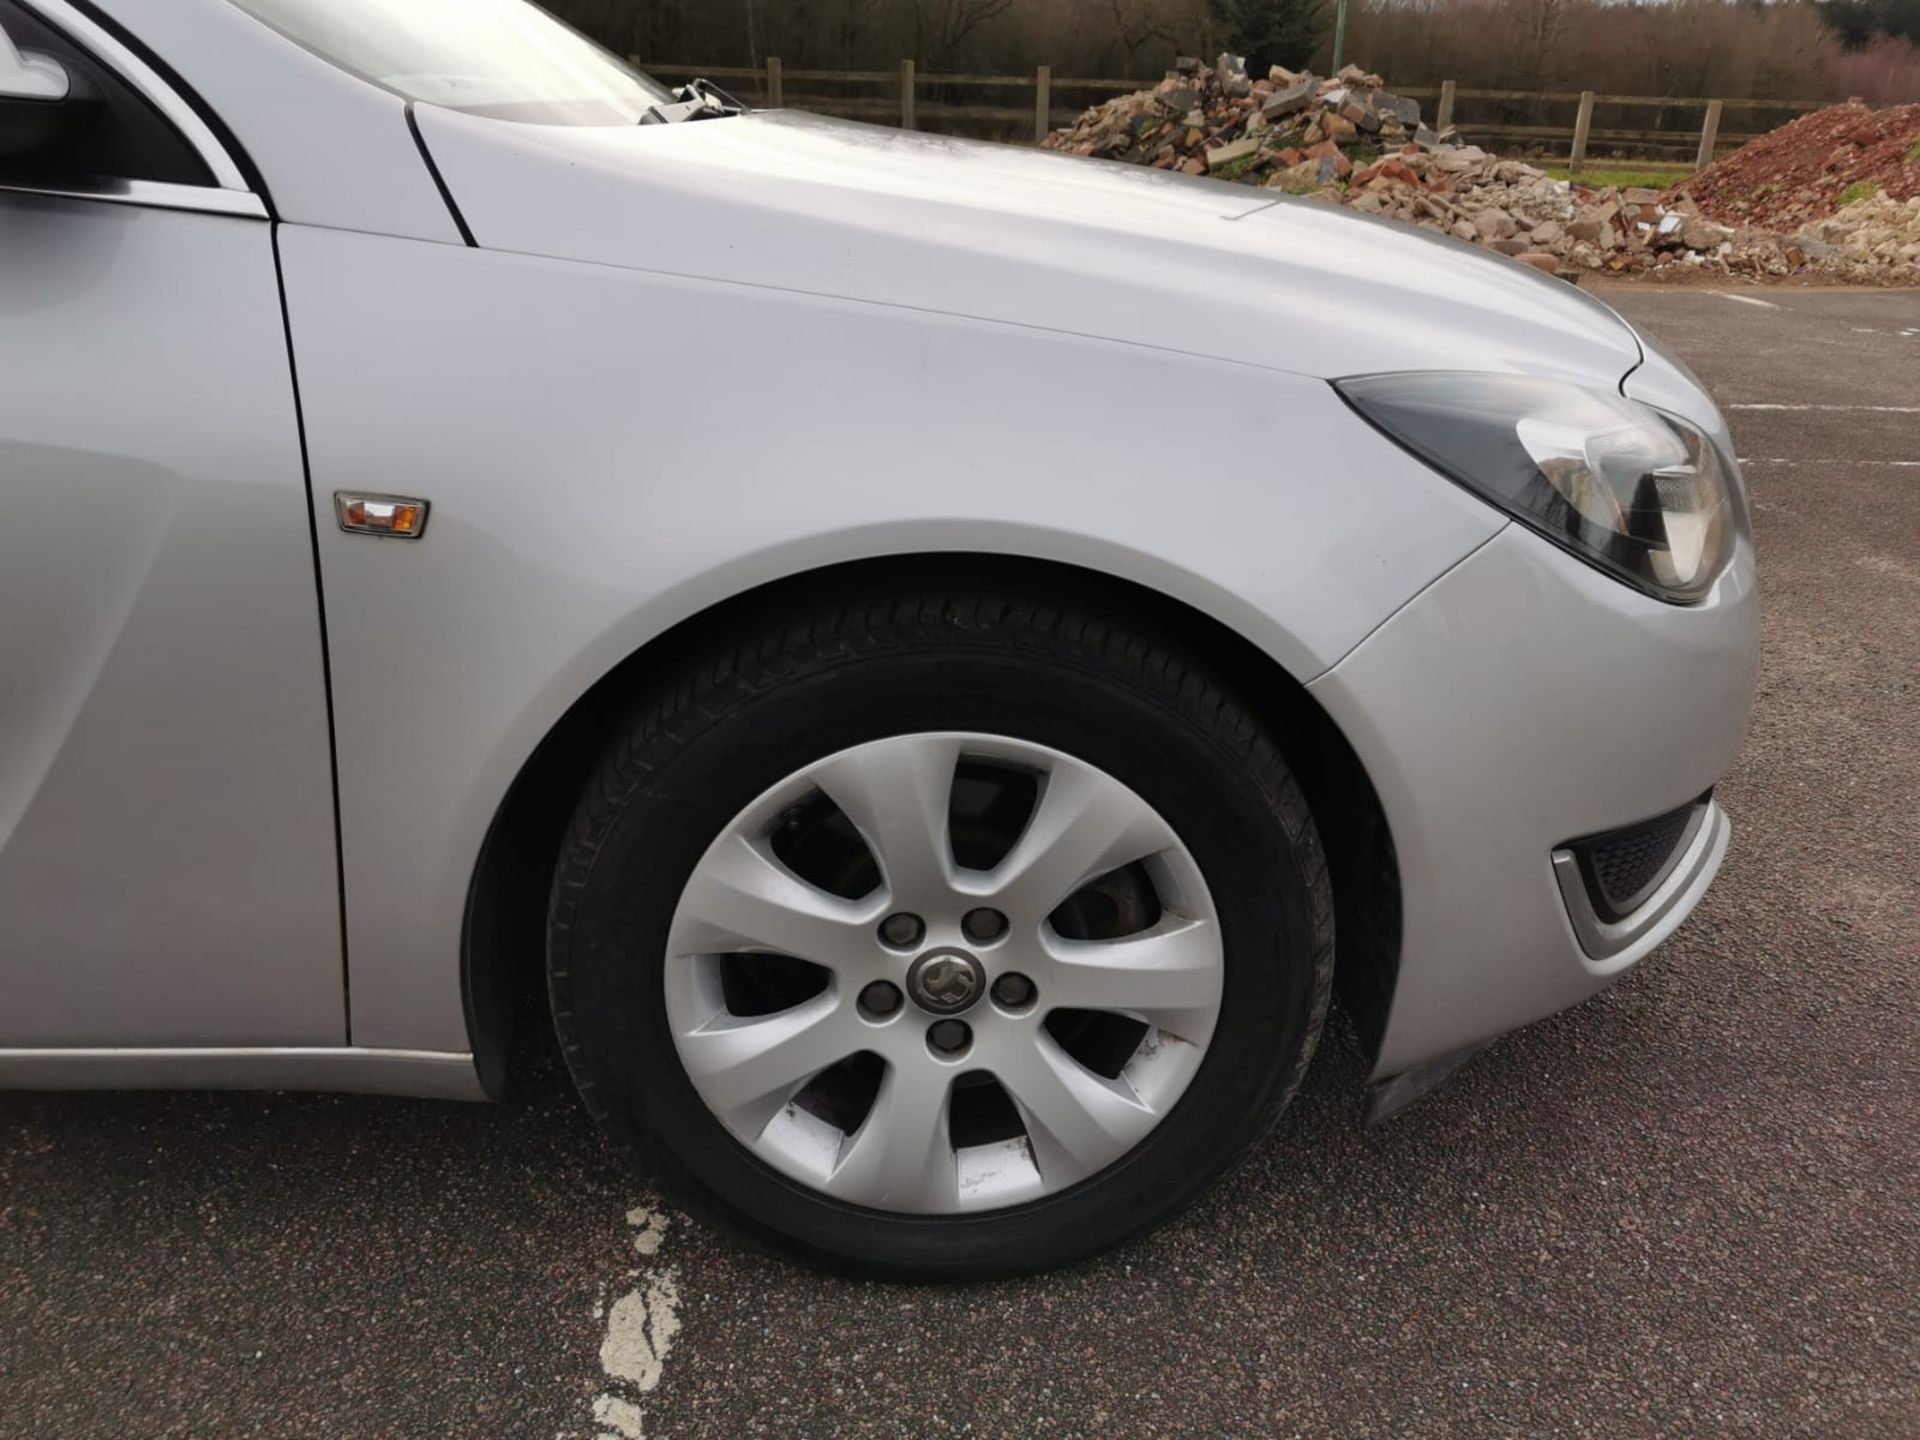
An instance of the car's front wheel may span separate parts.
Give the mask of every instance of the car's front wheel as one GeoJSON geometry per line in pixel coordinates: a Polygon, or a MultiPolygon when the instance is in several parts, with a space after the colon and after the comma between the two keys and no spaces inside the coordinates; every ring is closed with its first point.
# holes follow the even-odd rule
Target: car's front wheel
{"type": "Polygon", "coordinates": [[[1309,1057],[1329,995],[1333,913],[1324,862],[1307,808],[1274,740],[1220,678],[1187,661],[1150,620],[1102,621],[1005,595],[944,593],[825,605],[771,624],[657,686],[613,745],[578,809],[556,876],[550,926],[549,985],[564,1050],[588,1104],[649,1175],[685,1203],[812,1259],[886,1275],[967,1276],[1032,1269],[1073,1259],[1168,1217],[1216,1179],[1284,1107],[1309,1057]]]}

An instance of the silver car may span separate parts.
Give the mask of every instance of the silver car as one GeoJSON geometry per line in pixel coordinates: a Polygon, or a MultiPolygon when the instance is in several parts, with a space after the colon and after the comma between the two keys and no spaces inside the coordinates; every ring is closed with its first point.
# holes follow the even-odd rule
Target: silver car
{"type": "Polygon", "coordinates": [[[1646,957],[1698,903],[1729,843],[1712,789],[1739,747],[1753,684],[1756,584],[1745,501],[1721,416],[1686,370],[1576,288],[1454,242],[1250,188],[740,106],[705,83],[669,91],[517,0],[0,0],[0,1084],[312,1087],[477,1099],[501,1092],[514,994],[540,983],[577,1088],[615,1143],[682,1204],[801,1256],[882,1276],[1016,1272],[1077,1257],[1177,1213],[1269,1129],[1299,1084],[1336,994],[1368,1052],[1375,1114],[1402,1106],[1493,1037],[1588,997],[1646,957]]]}

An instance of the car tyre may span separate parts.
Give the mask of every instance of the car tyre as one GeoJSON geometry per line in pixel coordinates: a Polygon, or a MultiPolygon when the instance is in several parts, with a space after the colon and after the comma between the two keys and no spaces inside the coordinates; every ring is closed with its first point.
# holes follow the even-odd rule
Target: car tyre
{"type": "MultiPolygon", "coordinates": [[[[638,699],[585,789],[561,849],[549,911],[548,990],[562,1050],[583,1099],[606,1133],[669,1198],[738,1232],[820,1266],[885,1278],[973,1278],[1024,1272],[1068,1262],[1163,1222],[1215,1183],[1276,1121],[1306,1072],[1328,1004],[1334,955],[1331,883],[1314,823],[1275,737],[1228,680],[1194,657],[1156,614],[1102,598],[1098,614],[1021,593],[935,588],[812,603],[729,630],[726,643],[652,684],[638,699]],[[759,1112],[745,1128],[711,1102],[677,1047],[674,1009],[685,965],[747,966],[761,957],[669,959],[684,892],[742,812],[823,757],[930,736],[1004,736],[981,744],[1112,779],[1170,825],[1218,918],[1218,1007],[1201,1058],[1190,1062],[1176,1101],[1123,1153],[1074,1183],[1031,1189],[1074,1174],[1031,1121],[1016,1202],[947,1214],[850,1201],[809,1181],[780,1152],[754,1148],[759,1112]]],[[[1160,907],[1150,891],[1172,863],[1153,860],[1101,880],[1072,902],[1083,911],[1160,907]]],[[[1018,982],[1001,983],[975,1019],[1010,1025],[1027,996],[1018,982]]],[[[960,1092],[948,1091],[946,1164],[994,1151],[960,1153],[960,1092]]],[[[993,810],[1024,772],[986,761],[993,810]]],[[[1018,1095],[1011,1110],[967,1091],[968,1113],[1027,1115],[1018,1095]]],[[[1041,1043],[1057,1058],[1068,1041],[1058,1010],[1041,1043]]],[[[901,1026],[931,1021],[908,996],[878,996],[907,1013],[901,1026]]],[[[1142,1024],[1136,1012],[1086,1022],[1093,1028],[1142,1024]]],[[[1127,1085],[1143,1048],[1133,1054],[1109,1089],[1127,1085]]],[[[947,1026],[925,1026],[935,1061],[947,1026]]],[[[1064,905],[1045,922],[1056,939],[1067,924],[1064,905]]],[[[775,1112],[781,1123],[822,1124],[795,1111],[775,1112]]],[[[960,820],[950,817],[949,840],[960,855],[960,820]]],[[[892,941],[913,938],[913,928],[895,920],[892,941]]],[[[1054,771],[1033,784],[1065,787],[1054,771]]]]}

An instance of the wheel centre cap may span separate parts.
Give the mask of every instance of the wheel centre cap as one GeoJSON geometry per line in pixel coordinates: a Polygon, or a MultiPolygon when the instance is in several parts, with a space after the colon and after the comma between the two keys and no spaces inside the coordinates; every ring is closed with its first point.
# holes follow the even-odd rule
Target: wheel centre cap
{"type": "Polygon", "coordinates": [[[986,989],[985,969],[975,957],[957,949],[939,949],[922,954],[912,965],[907,975],[907,990],[914,1002],[924,1010],[941,1015],[954,1015],[970,1007],[986,989]]]}

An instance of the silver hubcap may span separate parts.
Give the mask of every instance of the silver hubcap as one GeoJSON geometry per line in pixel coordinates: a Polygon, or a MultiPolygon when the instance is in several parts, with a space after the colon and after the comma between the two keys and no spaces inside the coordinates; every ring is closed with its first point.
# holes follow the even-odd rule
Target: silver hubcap
{"type": "Polygon", "coordinates": [[[711,845],[686,883],[669,934],[664,996],[680,1059],[700,1096],[733,1135],[779,1171],[841,1200],[893,1212],[946,1213],[991,1209],[1047,1195],[1092,1176],[1138,1145],[1180,1097],[1198,1068],[1218,1017],[1224,970],[1218,918],[1199,869],[1169,825],[1128,786],[1063,752],[1006,737],[940,733],[894,737],[842,751],[796,773],[748,806],[711,845]]]}

